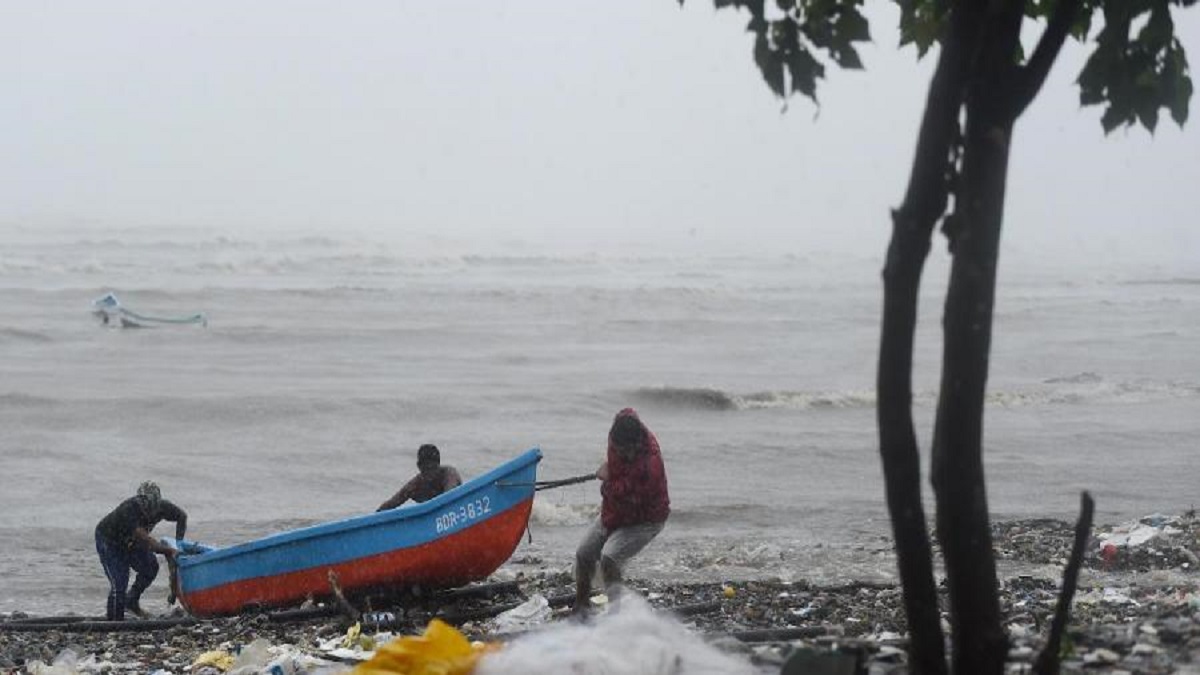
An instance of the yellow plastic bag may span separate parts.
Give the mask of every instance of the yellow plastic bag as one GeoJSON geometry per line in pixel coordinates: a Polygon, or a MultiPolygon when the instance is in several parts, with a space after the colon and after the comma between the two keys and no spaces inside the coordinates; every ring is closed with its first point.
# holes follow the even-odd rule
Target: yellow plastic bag
{"type": "Polygon", "coordinates": [[[206,666],[212,666],[223,672],[229,670],[235,660],[234,656],[224,651],[217,650],[205,652],[199,655],[190,667],[194,670],[206,666]]]}
{"type": "Polygon", "coordinates": [[[472,672],[479,658],[486,653],[499,648],[499,644],[472,645],[459,631],[438,619],[432,619],[422,636],[406,636],[398,638],[378,648],[373,658],[359,665],[352,671],[352,675],[467,675],[472,672]]]}
{"type": "Polygon", "coordinates": [[[349,628],[341,643],[341,647],[349,649],[359,649],[369,651],[375,650],[376,646],[376,642],[371,636],[362,634],[361,629],[361,623],[356,623],[349,628]]]}

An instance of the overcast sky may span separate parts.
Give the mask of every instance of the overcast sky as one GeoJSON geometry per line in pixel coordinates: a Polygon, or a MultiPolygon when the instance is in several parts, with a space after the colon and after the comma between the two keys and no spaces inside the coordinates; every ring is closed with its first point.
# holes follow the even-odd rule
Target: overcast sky
{"type": "MultiPolygon", "coordinates": [[[[914,49],[899,50],[892,3],[873,2],[873,43],[862,48],[867,72],[831,71],[819,90],[820,106],[796,98],[784,109],[763,84],[753,63],[745,15],[714,10],[709,0],[612,0],[608,2],[262,2],[9,2],[0,7],[0,228],[41,228],[83,223],[94,229],[208,227],[219,233],[262,231],[368,231],[397,240],[430,231],[468,246],[520,241],[535,249],[576,251],[636,245],[672,250],[811,252],[823,249],[880,252],[887,236],[887,214],[903,194],[933,57],[918,63],[914,49]]],[[[1118,252],[1136,249],[1200,264],[1200,228],[1196,228],[1200,166],[1200,119],[1181,132],[1165,117],[1155,137],[1139,129],[1102,135],[1098,108],[1080,109],[1074,84],[1085,51],[1070,42],[1042,95],[1018,124],[1010,177],[1005,244],[1011,253],[1118,252]]],[[[1177,32],[1200,64],[1199,8],[1176,13],[1177,32]]]]}

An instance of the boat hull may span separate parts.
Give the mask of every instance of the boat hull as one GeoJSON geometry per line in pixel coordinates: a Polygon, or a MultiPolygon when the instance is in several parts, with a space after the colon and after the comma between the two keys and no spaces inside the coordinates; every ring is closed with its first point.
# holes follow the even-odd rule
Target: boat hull
{"type": "Polygon", "coordinates": [[[178,594],[186,608],[195,616],[231,615],[249,607],[278,607],[301,603],[307,598],[328,596],[331,592],[330,573],[336,574],[339,587],[346,591],[417,586],[451,587],[486,578],[511,556],[526,529],[531,509],[540,450],[534,449],[500,467],[428,502],[287,532],[237,546],[178,559],[178,594]]]}

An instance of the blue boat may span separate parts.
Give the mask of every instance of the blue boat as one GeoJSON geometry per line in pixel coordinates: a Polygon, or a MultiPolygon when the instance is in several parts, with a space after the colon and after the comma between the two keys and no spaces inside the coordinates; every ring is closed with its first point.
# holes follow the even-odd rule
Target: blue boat
{"type": "Polygon", "coordinates": [[[533,502],[537,467],[543,453],[535,447],[514,459],[427,502],[288,531],[238,545],[179,556],[175,593],[189,612],[200,617],[234,614],[248,607],[270,608],[298,604],[311,597],[323,597],[331,595],[330,572],[336,573],[339,586],[347,592],[415,586],[452,587],[486,578],[511,556],[526,529],[533,502]]]}

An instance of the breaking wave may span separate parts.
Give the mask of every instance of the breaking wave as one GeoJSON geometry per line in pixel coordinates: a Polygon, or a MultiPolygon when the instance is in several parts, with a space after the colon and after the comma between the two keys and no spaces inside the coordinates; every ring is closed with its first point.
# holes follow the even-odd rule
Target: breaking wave
{"type": "MultiPolygon", "coordinates": [[[[715,388],[659,386],[639,388],[630,393],[637,404],[706,411],[728,412],[771,409],[797,410],[806,411],[873,408],[876,403],[875,392],[868,390],[815,392],[795,391],[768,391],[740,394],[715,388]]],[[[1200,396],[1200,383],[1143,379],[1124,381],[1110,381],[1093,372],[1082,372],[1077,374],[1046,379],[1040,385],[1029,388],[988,391],[987,404],[1005,407],[1100,403],[1136,403],[1200,396]]],[[[915,406],[931,406],[936,404],[936,391],[914,392],[913,401],[915,406]]]]}
{"type": "Polygon", "coordinates": [[[1019,391],[1000,391],[988,393],[988,403],[1008,407],[1020,407],[1034,405],[1084,404],[1096,403],[1135,404],[1163,400],[1200,396],[1200,385],[1191,382],[1142,379],[1123,381],[1110,381],[1093,372],[1087,371],[1073,375],[1050,378],[1044,381],[1042,387],[1019,391]]]}
{"type": "Polygon", "coordinates": [[[848,408],[868,408],[875,404],[874,392],[864,391],[825,392],[785,391],[766,391],[743,394],[737,394],[709,388],[684,388],[662,387],[658,388],[643,388],[634,393],[636,397],[647,402],[696,408],[722,410],[786,409],[801,410],[848,408]]]}
{"type": "Polygon", "coordinates": [[[645,404],[706,410],[729,411],[778,408],[800,410],[846,408],[869,408],[875,404],[874,392],[864,391],[830,392],[772,391],[737,394],[713,388],[696,387],[690,388],[664,386],[660,387],[643,387],[631,392],[634,399],[645,404]]]}
{"type": "Polygon", "coordinates": [[[589,524],[599,515],[599,508],[598,503],[582,504],[569,504],[555,503],[542,497],[537,497],[534,501],[530,518],[534,524],[552,526],[573,526],[589,524]]]}

